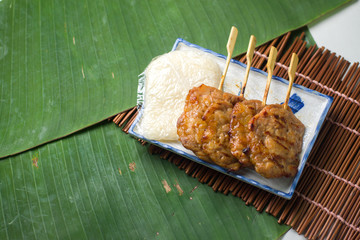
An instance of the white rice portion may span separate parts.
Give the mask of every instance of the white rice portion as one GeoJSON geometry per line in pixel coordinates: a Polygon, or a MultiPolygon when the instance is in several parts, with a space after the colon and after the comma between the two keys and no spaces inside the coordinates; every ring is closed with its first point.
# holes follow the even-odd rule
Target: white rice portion
{"type": "Polygon", "coordinates": [[[191,88],[205,84],[209,86],[218,87],[221,77],[221,70],[218,64],[206,53],[195,52],[190,50],[184,51],[173,51],[160,56],[154,59],[148,66],[145,71],[145,96],[142,119],[139,123],[139,129],[145,138],[155,140],[178,140],[176,124],[178,119],[183,111],[186,96],[191,88]]]}

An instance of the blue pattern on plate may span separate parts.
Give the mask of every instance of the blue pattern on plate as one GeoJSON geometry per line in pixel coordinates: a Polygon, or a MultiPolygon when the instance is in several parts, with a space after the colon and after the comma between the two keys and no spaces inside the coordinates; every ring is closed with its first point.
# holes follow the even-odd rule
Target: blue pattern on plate
{"type": "MultiPolygon", "coordinates": [[[[304,107],[304,103],[301,98],[302,97],[298,96],[296,93],[292,95],[291,96],[289,99],[288,105],[292,111],[294,115],[295,114],[300,110],[300,109],[304,107]]],[[[282,104],[285,102],[280,103],[282,104]]]]}

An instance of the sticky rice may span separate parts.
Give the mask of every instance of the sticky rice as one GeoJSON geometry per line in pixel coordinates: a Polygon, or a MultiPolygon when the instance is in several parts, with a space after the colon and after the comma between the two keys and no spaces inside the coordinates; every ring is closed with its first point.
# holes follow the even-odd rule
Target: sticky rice
{"type": "Polygon", "coordinates": [[[186,51],[173,51],[160,56],[154,59],[145,70],[145,99],[143,107],[143,115],[140,123],[139,123],[143,136],[149,139],[170,141],[173,140],[178,140],[176,123],[183,110],[186,96],[191,88],[205,84],[209,86],[218,87],[221,77],[221,70],[217,63],[206,53],[201,53],[188,50],[186,51]]]}

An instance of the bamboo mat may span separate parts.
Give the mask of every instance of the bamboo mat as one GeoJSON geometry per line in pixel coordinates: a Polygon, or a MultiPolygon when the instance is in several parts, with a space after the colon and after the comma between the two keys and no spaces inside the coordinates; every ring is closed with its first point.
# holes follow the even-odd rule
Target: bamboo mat
{"type": "MultiPolygon", "coordinates": [[[[295,83],[328,95],[332,96],[334,100],[312,151],[308,159],[292,200],[286,200],[206,167],[153,145],[148,146],[150,153],[157,154],[175,164],[189,175],[210,186],[213,190],[226,194],[230,193],[244,200],[247,204],[252,205],[259,211],[265,211],[278,218],[278,223],[284,223],[291,226],[299,233],[310,239],[360,239],[360,116],[360,70],[358,62],[351,65],[348,61],[324,48],[318,48],[314,46],[307,47],[303,34],[292,41],[290,32],[257,48],[253,61],[252,66],[266,71],[266,62],[271,46],[277,47],[278,51],[277,63],[273,74],[288,80],[287,70],[293,51],[298,54],[300,61],[298,67],[295,83]]],[[[113,120],[126,133],[137,115],[137,108],[131,108],[117,115],[113,120]]],[[[246,57],[242,55],[234,58],[246,63],[246,57]]],[[[139,141],[145,146],[145,141],[139,141]]]]}

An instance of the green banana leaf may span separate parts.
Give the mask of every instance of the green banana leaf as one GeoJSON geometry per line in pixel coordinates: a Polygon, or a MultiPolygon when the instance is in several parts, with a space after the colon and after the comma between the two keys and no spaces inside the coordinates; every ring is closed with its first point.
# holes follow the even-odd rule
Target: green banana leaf
{"type": "Polygon", "coordinates": [[[115,124],[110,123],[97,126],[66,138],[16,156],[0,161],[0,215],[2,219],[0,226],[0,239],[150,239],[276,239],[290,227],[276,223],[276,219],[266,213],[259,214],[254,208],[246,206],[242,200],[231,195],[226,196],[221,193],[216,193],[209,187],[188,176],[171,163],[149,154],[146,148],[124,133],[123,134],[115,124]]]}
{"type": "Polygon", "coordinates": [[[246,49],[250,33],[256,35],[259,44],[288,31],[307,24],[316,18],[344,4],[347,0],[311,1],[250,1],[240,0],[218,1],[168,1],[62,0],[1,0],[0,5],[0,159],[0,202],[0,239],[176,239],[193,238],[202,239],[276,239],[290,227],[277,224],[276,219],[265,213],[259,213],[252,207],[248,207],[238,198],[217,193],[179,170],[171,163],[148,154],[147,150],[112,124],[93,124],[136,104],[137,77],[153,57],[170,50],[176,38],[180,37],[202,46],[224,54],[229,31],[232,25],[238,26],[239,32],[235,55],[246,49]],[[77,131],[69,137],[56,140],[77,131]],[[34,149],[17,155],[30,148],[34,149]],[[184,192],[178,191],[177,186],[184,192]]]}
{"type": "Polygon", "coordinates": [[[232,25],[238,26],[239,34],[235,54],[243,52],[246,48],[250,34],[254,34],[260,44],[286,32],[304,25],[347,2],[349,0],[334,0],[270,1],[256,0],[250,1],[240,0],[218,1],[184,1],[168,0],[138,1],[102,0],[98,1],[82,0],[47,0],[1,0],[0,6],[0,158],[17,153],[64,136],[85,128],[136,104],[137,77],[151,60],[154,57],[170,50],[176,38],[180,37],[192,42],[220,53],[225,53],[228,34],[232,25]]]}

